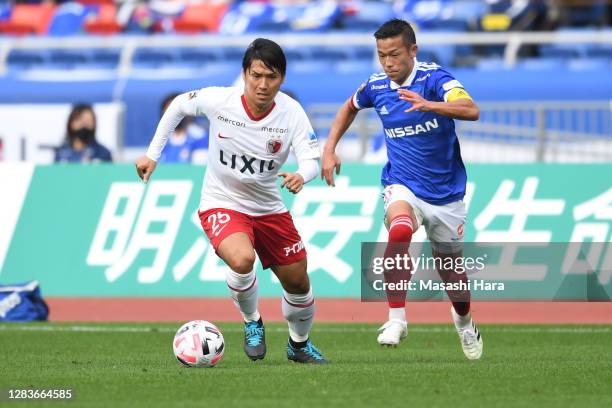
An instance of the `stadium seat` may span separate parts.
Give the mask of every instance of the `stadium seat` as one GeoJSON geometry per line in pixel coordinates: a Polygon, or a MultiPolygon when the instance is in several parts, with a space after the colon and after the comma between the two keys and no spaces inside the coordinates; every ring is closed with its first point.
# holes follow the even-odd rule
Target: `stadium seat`
{"type": "Polygon", "coordinates": [[[244,54],[244,50],[243,48],[235,47],[225,47],[222,51],[223,59],[226,61],[238,61],[236,62],[242,61],[244,54]]]}
{"type": "Polygon", "coordinates": [[[49,55],[49,64],[51,68],[66,69],[72,69],[86,65],[91,59],[91,53],[86,50],[65,50],[50,50],[49,55]]]}
{"type": "Polygon", "coordinates": [[[352,48],[353,56],[354,59],[359,60],[363,60],[372,61],[374,58],[375,54],[375,50],[374,46],[357,46],[352,48]]]}
{"type": "Polygon", "coordinates": [[[123,28],[121,24],[118,23],[116,16],[117,12],[117,8],[115,4],[100,4],[97,15],[86,21],[84,27],[87,32],[91,34],[106,35],[113,35],[121,32],[123,28]]]}
{"type": "Polygon", "coordinates": [[[516,66],[518,69],[533,70],[553,70],[565,67],[567,61],[562,58],[526,58],[519,60],[516,66]]]}
{"type": "Polygon", "coordinates": [[[178,61],[178,56],[176,50],[171,48],[140,48],[135,51],[132,60],[134,66],[151,68],[158,67],[175,63],[178,61]]]}
{"type": "Polygon", "coordinates": [[[83,5],[94,5],[109,4],[113,4],[116,2],[113,0],[75,0],[79,3],[83,5]]]}
{"type": "Polygon", "coordinates": [[[213,63],[222,59],[222,54],[217,50],[209,48],[183,48],[179,49],[178,56],[178,62],[182,65],[197,67],[201,67],[206,65],[210,63],[213,63]]]}
{"type": "Polygon", "coordinates": [[[8,70],[23,70],[41,67],[48,61],[49,56],[47,51],[43,50],[14,50],[9,53],[7,60],[8,70]]]}
{"type": "Polygon", "coordinates": [[[506,69],[505,64],[503,58],[497,57],[490,57],[486,58],[480,58],[476,61],[475,68],[481,71],[494,71],[506,69]]]}
{"type": "Polygon", "coordinates": [[[417,53],[417,59],[422,62],[434,62],[440,64],[445,65],[447,64],[442,64],[442,63],[439,56],[437,52],[438,48],[439,47],[435,47],[436,52],[435,50],[430,47],[424,47],[419,49],[417,53]]]}
{"type": "Polygon", "coordinates": [[[608,45],[597,45],[587,49],[587,57],[590,58],[606,58],[612,60],[612,46],[608,45]]]}
{"type": "Polygon", "coordinates": [[[355,3],[355,8],[345,12],[345,15],[339,20],[339,24],[342,30],[347,31],[368,32],[372,32],[379,28],[381,24],[395,16],[392,4],[387,2],[362,2],[355,3]]]}
{"type": "Polygon", "coordinates": [[[350,60],[352,48],[348,47],[321,47],[317,46],[315,47],[309,47],[308,52],[311,59],[319,61],[328,61],[332,62],[339,61],[350,60]]]}
{"type": "Polygon", "coordinates": [[[87,18],[97,15],[99,8],[98,6],[85,6],[79,3],[73,2],[69,2],[63,4],[57,8],[52,19],[49,27],[48,34],[52,36],[63,36],[72,35],[80,33],[87,18]]]}
{"type": "Polygon", "coordinates": [[[205,31],[210,32],[217,32],[222,18],[227,8],[227,4],[215,4],[206,3],[202,4],[188,4],[181,16],[174,20],[174,28],[177,33],[197,33],[205,31]]]}
{"type": "Polygon", "coordinates": [[[4,21],[8,21],[10,19],[11,11],[11,6],[8,4],[0,4],[0,22],[4,21]]]}
{"type": "Polygon", "coordinates": [[[335,72],[348,73],[352,73],[356,72],[361,73],[372,73],[376,69],[373,63],[373,60],[365,61],[367,60],[349,60],[347,61],[340,61],[333,64],[334,70],[335,72]]]}
{"type": "Polygon", "coordinates": [[[32,4],[18,4],[12,9],[10,19],[6,21],[0,21],[0,33],[12,35],[22,35],[35,34],[42,35],[46,34],[55,9],[55,5],[47,4],[36,5],[32,4]]]}
{"type": "Polygon", "coordinates": [[[118,66],[120,58],[120,50],[116,49],[92,49],[91,62],[93,68],[115,69],[118,66]]]}
{"type": "Polygon", "coordinates": [[[573,71],[578,71],[595,70],[603,72],[612,68],[612,57],[606,58],[594,58],[579,58],[568,61],[568,68],[573,71]]]}

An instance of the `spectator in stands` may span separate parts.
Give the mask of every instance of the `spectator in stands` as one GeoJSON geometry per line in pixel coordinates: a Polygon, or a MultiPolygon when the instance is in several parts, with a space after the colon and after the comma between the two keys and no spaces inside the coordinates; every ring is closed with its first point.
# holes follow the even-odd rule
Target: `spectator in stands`
{"type": "MultiPolygon", "coordinates": [[[[185,117],[177,126],[171,135],[165,148],[159,160],[168,163],[189,163],[202,160],[194,160],[194,152],[197,150],[207,150],[208,146],[208,140],[206,132],[201,132],[193,117],[185,117]]],[[[179,93],[174,93],[167,96],[163,101],[161,107],[161,113],[162,115],[170,104],[179,93]]]]}
{"type": "Polygon", "coordinates": [[[91,105],[87,104],[77,104],[72,109],[68,118],[67,124],[66,141],[56,150],[54,162],[78,162],[82,163],[97,162],[112,162],[112,157],[111,153],[108,149],[97,142],[95,137],[96,129],[96,117],[91,105]]]}

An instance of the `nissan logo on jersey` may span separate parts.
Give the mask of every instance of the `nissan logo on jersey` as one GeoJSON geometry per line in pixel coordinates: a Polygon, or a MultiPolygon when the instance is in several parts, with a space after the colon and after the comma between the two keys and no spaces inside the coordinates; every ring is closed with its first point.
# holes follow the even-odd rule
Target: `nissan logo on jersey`
{"type": "Polygon", "coordinates": [[[267,141],[267,149],[269,153],[274,154],[278,153],[281,150],[282,146],[282,141],[279,139],[271,139],[267,141]]]}
{"type": "Polygon", "coordinates": [[[241,155],[233,154],[229,155],[222,150],[220,150],[220,155],[219,157],[220,163],[233,169],[239,169],[240,173],[245,173],[247,171],[251,174],[260,173],[260,174],[264,172],[264,170],[271,171],[275,168],[273,160],[262,160],[247,156],[243,154],[241,155]]]}

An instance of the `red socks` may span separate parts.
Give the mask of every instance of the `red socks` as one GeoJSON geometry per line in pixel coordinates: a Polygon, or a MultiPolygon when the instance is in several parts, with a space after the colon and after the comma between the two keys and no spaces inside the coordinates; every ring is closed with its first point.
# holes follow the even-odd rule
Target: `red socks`
{"type": "MultiPolygon", "coordinates": [[[[389,231],[389,235],[387,247],[385,251],[385,258],[395,258],[398,254],[401,258],[407,255],[413,232],[413,225],[410,216],[406,215],[399,215],[391,220],[389,231]]],[[[398,283],[402,281],[409,281],[412,276],[410,272],[412,267],[396,270],[392,270],[384,273],[386,283],[398,283]]],[[[406,290],[387,290],[387,297],[390,308],[405,308],[406,290]]]]}

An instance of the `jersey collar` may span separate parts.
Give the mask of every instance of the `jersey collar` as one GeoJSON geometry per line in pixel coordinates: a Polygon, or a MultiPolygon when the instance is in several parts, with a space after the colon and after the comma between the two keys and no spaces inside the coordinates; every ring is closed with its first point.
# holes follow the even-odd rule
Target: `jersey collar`
{"type": "Polygon", "coordinates": [[[403,87],[410,86],[414,80],[415,77],[418,69],[418,62],[415,56],[414,61],[414,65],[412,70],[410,74],[403,84],[400,85],[394,82],[395,81],[390,81],[390,89],[397,89],[401,87],[403,87]]]}
{"type": "Polygon", "coordinates": [[[263,119],[269,115],[272,111],[276,105],[275,101],[273,101],[273,102],[268,110],[259,116],[255,116],[249,109],[244,95],[245,94],[241,95],[241,101],[244,109],[247,115],[251,120],[255,121],[259,121],[263,119]]]}

